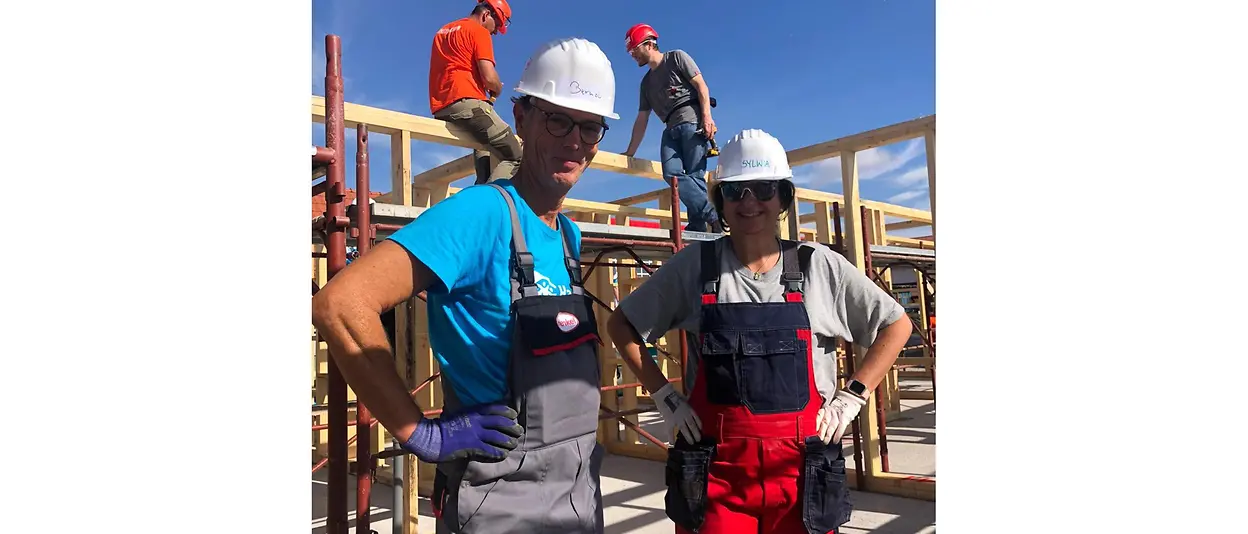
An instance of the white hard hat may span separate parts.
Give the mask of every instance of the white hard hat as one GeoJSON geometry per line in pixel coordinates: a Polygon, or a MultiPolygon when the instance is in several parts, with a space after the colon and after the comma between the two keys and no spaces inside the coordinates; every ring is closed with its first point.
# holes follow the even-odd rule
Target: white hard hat
{"type": "Polygon", "coordinates": [[[778,180],[791,179],[793,175],[788,162],[785,150],[776,138],[759,129],[746,129],[737,134],[725,145],[721,148],[714,179],[720,182],[763,180],[778,180]]]}
{"type": "Polygon", "coordinates": [[[517,93],[542,99],[556,105],[599,115],[608,118],[618,120],[619,116],[613,112],[615,92],[615,80],[610,61],[597,45],[590,41],[580,38],[564,38],[545,43],[529,58],[519,82],[515,88],[517,93]]]}

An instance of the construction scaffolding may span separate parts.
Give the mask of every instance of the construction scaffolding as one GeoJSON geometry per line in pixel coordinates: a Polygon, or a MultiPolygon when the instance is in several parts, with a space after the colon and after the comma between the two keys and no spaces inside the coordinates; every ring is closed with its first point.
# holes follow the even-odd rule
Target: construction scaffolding
{"type": "MultiPolygon", "coordinates": [[[[312,194],[325,196],[325,210],[312,218],[313,294],[346,266],[349,245],[366,255],[374,243],[419,217],[424,210],[459,191],[449,185],[476,172],[471,154],[413,176],[410,169],[412,140],[469,148],[481,148],[471,137],[444,121],[344,102],[339,37],[327,35],[325,97],[312,96],[312,120],[325,123],[325,146],[313,146],[312,194]],[[390,136],[393,185],[389,194],[376,195],[371,191],[368,151],[369,133],[390,136]],[[356,181],[353,201],[345,182],[345,133],[348,128],[356,130],[356,181]]],[[[889,269],[912,268],[919,275],[919,293],[934,296],[934,212],[860,199],[855,153],[922,136],[927,144],[930,197],[934,200],[934,115],[787,152],[792,167],[840,156],[844,195],[798,188],[793,207],[776,228],[781,237],[827,244],[889,291],[889,269]],[[886,231],[932,225],[931,240],[889,236],[886,231]],[[885,223],[885,217],[900,218],[901,222],[885,223]]],[[[328,468],[328,534],[346,534],[348,527],[348,475],[356,472],[356,524],[368,526],[371,486],[377,472],[388,469],[395,484],[394,532],[416,533],[419,496],[430,495],[434,468],[403,453],[349,390],[326,347],[313,333],[313,472],[328,468]]],[[[718,239],[718,234],[684,231],[677,184],[608,203],[566,199],[564,212],[581,228],[584,287],[601,308],[595,311],[600,332],[605,332],[610,309],[688,242],[718,239]],[[657,201],[658,209],[634,206],[657,201]]],[[[898,373],[917,370],[935,386],[935,344],[933,331],[924,320],[914,322],[921,339],[922,357],[903,357],[852,425],[854,468],[849,485],[861,490],[934,500],[936,478],[889,473],[886,425],[891,413],[899,409],[898,373]]],[[[639,382],[608,342],[598,349],[602,373],[599,440],[610,453],[663,461],[670,436],[654,436],[643,429],[638,416],[657,411],[639,382]]],[[[442,398],[438,366],[430,348],[423,295],[418,295],[394,309],[394,346],[397,370],[428,417],[441,413],[442,398]]],[[[666,376],[682,390],[688,350],[685,332],[673,330],[650,347],[666,376]]],[[[590,167],[662,181],[660,163],[599,151],[590,167]]],[[[841,341],[837,367],[841,381],[851,376],[865,349],[841,341]]]]}

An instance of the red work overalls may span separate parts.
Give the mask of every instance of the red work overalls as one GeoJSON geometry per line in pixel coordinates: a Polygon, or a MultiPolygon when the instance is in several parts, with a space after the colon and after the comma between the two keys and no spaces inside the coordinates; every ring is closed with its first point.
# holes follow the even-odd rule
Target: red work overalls
{"type": "Polygon", "coordinates": [[[785,303],[718,303],[719,260],[715,241],[701,243],[702,298],[699,352],[694,385],[688,400],[702,422],[702,442],[692,445],[679,436],[668,454],[666,512],[676,524],[676,534],[692,533],[835,533],[849,518],[851,510],[840,443],[825,445],[815,431],[822,400],[813,374],[811,330],[803,299],[803,280],[812,250],[793,241],[781,241],[785,303]]]}

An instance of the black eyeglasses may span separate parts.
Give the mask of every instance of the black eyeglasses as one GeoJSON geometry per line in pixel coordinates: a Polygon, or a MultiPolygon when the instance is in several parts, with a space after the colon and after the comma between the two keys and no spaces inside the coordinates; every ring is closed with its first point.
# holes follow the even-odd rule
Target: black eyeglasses
{"type": "Polygon", "coordinates": [[[545,125],[548,132],[553,136],[562,138],[568,135],[575,126],[579,126],[580,138],[584,143],[592,145],[599,143],[604,137],[609,127],[601,122],[587,121],[577,122],[564,113],[547,111],[535,105],[530,106],[545,115],[545,125]]]}
{"type": "Polygon", "coordinates": [[[778,191],[778,181],[751,181],[749,182],[725,182],[720,185],[720,189],[725,199],[734,202],[739,202],[744,199],[744,195],[748,190],[758,201],[763,202],[770,200],[775,197],[778,191]]]}

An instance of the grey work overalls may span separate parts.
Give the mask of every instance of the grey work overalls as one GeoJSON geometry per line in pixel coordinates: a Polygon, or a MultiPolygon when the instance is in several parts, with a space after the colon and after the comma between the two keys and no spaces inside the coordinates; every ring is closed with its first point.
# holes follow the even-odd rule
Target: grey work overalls
{"type": "MultiPolygon", "coordinates": [[[[583,293],[578,255],[569,246],[571,231],[561,228],[572,294],[560,296],[539,296],[535,281],[533,256],[528,252],[513,198],[503,188],[490,183],[505,197],[510,211],[513,232],[511,269],[513,331],[508,380],[509,403],[519,414],[519,424],[525,429],[517,447],[498,463],[466,460],[440,463],[435,478],[433,498],[438,533],[490,534],[501,533],[602,533],[604,526],[599,479],[603,451],[596,441],[600,400],[600,370],[597,355],[599,340],[591,299],[583,293]]],[[[444,387],[446,411],[453,411],[461,406],[451,387],[444,387]]]]}

